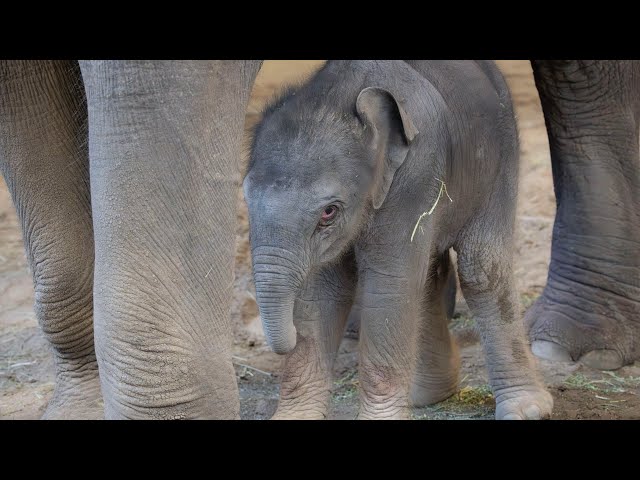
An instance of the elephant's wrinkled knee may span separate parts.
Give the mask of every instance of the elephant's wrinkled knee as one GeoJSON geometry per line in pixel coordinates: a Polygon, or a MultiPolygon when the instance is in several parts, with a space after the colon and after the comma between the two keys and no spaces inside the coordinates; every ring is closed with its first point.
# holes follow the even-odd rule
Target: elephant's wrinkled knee
{"type": "Polygon", "coordinates": [[[360,411],[358,419],[401,419],[409,417],[409,380],[404,372],[398,372],[388,367],[378,366],[368,362],[363,362],[360,369],[360,411]]]}
{"type": "Polygon", "coordinates": [[[64,271],[60,274],[51,275],[50,271],[53,267],[47,269],[47,276],[41,272],[36,272],[35,279],[35,293],[34,310],[44,334],[53,347],[56,357],[60,360],[59,369],[85,368],[87,364],[95,363],[93,320],[93,270],[91,266],[80,269],[73,269],[64,271]]]}

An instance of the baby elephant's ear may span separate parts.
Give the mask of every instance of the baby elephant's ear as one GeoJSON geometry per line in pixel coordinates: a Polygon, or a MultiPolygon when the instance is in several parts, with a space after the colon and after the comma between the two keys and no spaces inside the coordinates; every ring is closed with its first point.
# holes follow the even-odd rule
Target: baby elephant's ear
{"type": "Polygon", "coordinates": [[[356,109],[359,117],[369,131],[367,137],[374,155],[376,180],[373,192],[373,206],[377,209],[381,206],[385,199],[396,171],[403,163],[407,155],[410,144],[415,137],[419,133],[408,114],[392,94],[387,90],[376,87],[368,87],[361,91],[356,101],[356,109]]]}

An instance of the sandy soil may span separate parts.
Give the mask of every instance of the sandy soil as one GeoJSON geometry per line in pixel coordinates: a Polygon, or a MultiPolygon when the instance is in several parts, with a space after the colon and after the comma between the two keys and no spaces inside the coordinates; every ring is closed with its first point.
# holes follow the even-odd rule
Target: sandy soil
{"type": "MultiPolygon", "coordinates": [[[[33,312],[33,289],[15,213],[5,185],[0,178],[0,419],[35,419],[41,415],[53,390],[53,362],[33,312]]],[[[498,61],[507,78],[515,101],[520,132],[522,161],[515,270],[523,307],[527,308],[540,293],[546,280],[552,225],[555,207],[547,139],[541,110],[529,64],[525,61],[498,61]]],[[[265,419],[270,417],[277,406],[279,373],[282,358],[270,352],[264,341],[254,297],[248,253],[246,209],[239,189],[239,197],[235,289],[232,310],[235,339],[235,361],[241,400],[241,417],[247,419],[265,419]]],[[[615,372],[597,372],[578,364],[551,365],[540,361],[544,377],[556,401],[553,419],[640,419],[640,362],[615,372]]],[[[494,403],[488,390],[485,363],[474,326],[461,297],[451,327],[461,347],[462,367],[460,392],[449,400],[427,408],[414,410],[414,417],[420,419],[441,419],[492,418],[494,403]]],[[[302,81],[323,62],[317,61],[270,61],[265,63],[256,82],[246,117],[247,129],[255,123],[264,104],[285,85],[302,81]]],[[[335,366],[336,379],[330,418],[353,419],[357,411],[357,341],[345,339],[335,366]]]]}

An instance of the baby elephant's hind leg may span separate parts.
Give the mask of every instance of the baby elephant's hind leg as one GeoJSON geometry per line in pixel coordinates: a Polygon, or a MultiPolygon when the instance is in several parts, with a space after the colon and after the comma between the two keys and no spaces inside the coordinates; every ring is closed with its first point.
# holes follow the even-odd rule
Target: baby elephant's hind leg
{"type": "Polygon", "coordinates": [[[512,272],[511,235],[491,235],[485,226],[479,224],[468,234],[458,250],[459,275],[463,293],[477,324],[486,356],[490,382],[496,401],[496,419],[540,419],[548,417],[552,411],[553,400],[540,381],[537,374],[526,338],[512,272]]]}
{"type": "Polygon", "coordinates": [[[293,351],[286,356],[280,391],[280,402],[273,419],[325,419],[328,414],[332,384],[332,368],[342,338],[345,325],[352,303],[355,289],[355,268],[352,260],[348,258],[342,263],[328,267],[312,274],[294,306],[294,321],[297,331],[297,343],[293,351]]]}
{"type": "Polygon", "coordinates": [[[426,285],[426,292],[424,312],[420,321],[420,330],[417,361],[415,372],[411,385],[410,396],[412,405],[419,407],[439,402],[454,394],[458,385],[458,376],[460,363],[458,349],[449,332],[448,322],[452,314],[452,303],[455,303],[455,271],[447,252],[443,255],[435,258],[431,261],[429,276],[426,285]]]}

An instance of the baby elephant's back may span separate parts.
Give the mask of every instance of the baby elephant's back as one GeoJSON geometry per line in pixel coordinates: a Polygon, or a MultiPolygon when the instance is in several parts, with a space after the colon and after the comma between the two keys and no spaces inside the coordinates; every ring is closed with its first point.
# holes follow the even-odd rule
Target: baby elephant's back
{"type": "Polygon", "coordinates": [[[498,115],[506,108],[511,110],[511,100],[507,85],[500,71],[493,61],[487,60],[410,60],[406,62],[429,81],[439,92],[445,100],[448,106],[460,113],[464,112],[473,115],[481,112],[486,115],[494,114],[498,115]]]}
{"type": "Polygon", "coordinates": [[[510,93],[505,80],[494,61],[484,60],[414,60],[406,62],[432,84],[443,98],[453,118],[451,135],[456,158],[451,159],[459,172],[466,172],[467,177],[473,172],[486,175],[501,174],[512,176],[517,175],[518,143],[517,128],[510,93]]]}

